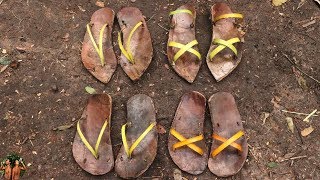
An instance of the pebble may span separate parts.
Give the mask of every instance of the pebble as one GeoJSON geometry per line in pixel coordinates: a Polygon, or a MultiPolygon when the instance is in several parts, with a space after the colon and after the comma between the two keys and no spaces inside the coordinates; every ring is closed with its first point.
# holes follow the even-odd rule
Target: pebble
{"type": "Polygon", "coordinates": [[[54,92],[58,92],[58,87],[55,85],[51,85],[51,90],[54,92]]]}
{"type": "Polygon", "coordinates": [[[133,1],[133,3],[137,1],[135,0],[131,0],[132,3],[133,1]]]}

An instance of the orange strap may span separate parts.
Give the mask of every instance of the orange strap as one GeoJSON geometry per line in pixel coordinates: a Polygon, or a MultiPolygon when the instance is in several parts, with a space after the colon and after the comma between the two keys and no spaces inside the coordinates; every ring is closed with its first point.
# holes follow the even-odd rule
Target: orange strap
{"type": "Polygon", "coordinates": [[[242,151],[242,147],[238,144],[234,142],[245,134],[244,133],[244,132],[240,130],[241,131],[239,131],[230,138],[228,139],[226,139],[215,134],[213,134],[213,138],[218,140],[224,143],[221,144],[221,145],[212,152],[212,156],[215,157],[217,155],[227,147],[230,145],[231,146],[239,150],[240,151],[242,151]]]}
{"type": "Polygon", "coordinates": [[[199,147],[197,145],[193,144],[194,142],[201,141],[204,137],[205,136],[201,135],[191,138],[187,139],[184,137],[179,133],[172,128],[170,130],[170,134],[171,134],[179,140],[180,142],[174,144],[173,146],[173,150],[174,150],[180,147],[187,146],[194,151],[201,155],[203,155],[203,150],[199,147]]]}

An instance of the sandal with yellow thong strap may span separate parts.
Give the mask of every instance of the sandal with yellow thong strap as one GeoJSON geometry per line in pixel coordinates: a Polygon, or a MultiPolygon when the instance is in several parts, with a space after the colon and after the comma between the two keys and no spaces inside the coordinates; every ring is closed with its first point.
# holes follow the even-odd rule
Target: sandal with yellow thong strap
{"type": "Polygon", "coordinates": [[[168,140],[168,146],[170,155],[175,164],[182,170],[188,173],[196,175],[200,174],[204,171],[207,166],[208,158],[208,148],[205,143],[203,132],[204,119],[206,106],[206,100],[204,96],[198,92],[193,91],[187,93],[182,96],[181,100],[176,112],[174,119],[172,123],[168,140]]]}
{"type": "Polygon", "coordinates": [[[121,127],[121,133],[123,144],[116,159],[115,164],[115,170],[118,175],[122,178],[128,179],[132,178],[136,178],[142,174],[147,170],[154,160],[156,156],[157,152],[158,135],[156,128],[156,115],[154,105],[151,98],[143,94],[139,94],[132,97],[128,100],[127,107],[127,123],[121,127]]]}
{"type": "Polygon", "coordinates": [[[220,177],[224,177],[231,176],[239,172],[245,162],[247,155],[248,151],[248,147],[246,139],[244,135],[244,130],[242,124],[241,118],[234,98],[230,93],[223,92],[219,92],[211,96],[208,102],[211,116],[211,120],[213,125],[213,140],[211,148],[211,152],[210,157],[208,162],[208,166],[211,172],[216,175],[220,177]]]}
{"type": "Polygon", "coordinates": [[[207,64],[211,72],[215,79],[219,82],[233,71],[241,61],[242,53],[242,45],[243,37],[244,33],[237,28],[236,19],[243,20],[243,15],[238,13],[233,13],[228,5],[224,3],[217,3],[211,7],[211,12],[213,24],[212,43],[207,55],[207,64]]]}
{"type": "Polygon", "coordinates": [[[108,173],[114,166],[114,160],[111,142],[110,133],[111,117],[112,101],[110,96],[106,94],[97,94],[90,97],[84,110],[80,120],[77,124],[77,132],[74,139],[73,146],[73,154],[75,161],[79,164],[81,168],[93,175],[102,175],[108,173]]]}
{"type": "Polygon", "coordinates": [[[101,8],[92,15],[90,23],[87,24],[86,27],[87,32],[86,33],[83,42],[81,54],[82,61],[87,70],[96,78],[100,81],[104,83],[108,83],[116,69],[117,64],[117,60],[113,50],[111,33],[114,19],[114,11],[109,8],[101,8]]]}
{"type": "Polygon", "coordinates": [[[117,17],[121,30],[118,34],[118,44],[121,51],[120,62],[121,66],[125,72],[130,78],[130,79],[134,81],[140,79],[140,78],[146,70],[151,62],[153,54],[153,50],[152,46],[151,37],[145,21],[143,16],[141,12],[138,8],[132,7],[126,7],[117,12],[117,17]]]}
{"type": "Polygon", "coordinates": [[[194,6],[189,4],[179,7],[177,10],[170,12],[171,22],[171,28],[169,32],[169,37],[167,47],[167,54],[169,62],[177,74],[186,80],[190,83],[194,81],[200,68],[202,62],[201,59],[201,55],[198,49],[198,42],[195,36],[195,26],[196,12],[194,6]]]}

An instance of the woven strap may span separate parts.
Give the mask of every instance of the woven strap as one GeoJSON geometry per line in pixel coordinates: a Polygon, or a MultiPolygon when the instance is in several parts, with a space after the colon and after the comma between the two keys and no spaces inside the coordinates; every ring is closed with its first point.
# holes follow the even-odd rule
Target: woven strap
{"type": "Polygon", "coordinates": [[[172,41],[168,43],[168,46],[171,47],[180,48],[180,49],[174,56],[173,63],[174,65],[176,61],[187,51],[195,55],[196,56],[200,59],[201,59],[201,54],[199,52],[192,48],[194,46],[198,44],[198,41],[196,40],[194,40],[192,41],[187,44],[186,45],[175,42],[172,41]]]}

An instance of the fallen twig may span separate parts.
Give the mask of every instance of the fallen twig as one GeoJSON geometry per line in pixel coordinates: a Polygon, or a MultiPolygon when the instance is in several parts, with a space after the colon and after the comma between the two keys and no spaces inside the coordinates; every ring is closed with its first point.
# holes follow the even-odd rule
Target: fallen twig
{"type": "Polygon", "coordinates": [[[292,158],[285,159],[280,161],[280,162],[284,162],[290,160],[300,159],[308,157],[305,155],[304,156],[290,157],[292,158]]]}
{"type": "Polygon", "coordinates": [[[314,110],[314,111],[309,114],[308,115],[303,121],[308,122],[309,122],[309,118],[317,112],[317,109],[314,110]]]}
{"type": "Polygon", "coordinates": [[[1,5],[4,0],[0,0],[0,5],[1,5]]]}
{"type": "Polygon", "coordinates": [[[293,62],[288,56],[287,54],[286,56],[286,54],[282,52],[282,55],[285,56],[288,61],[297,69],[302,73],[319,84],[320,84],[320,81],[316,79],[310,75],[306,73],[297,66],[296,63],[293,62]]]}
{"type": "MultiPolygon", "coordinates": [[[[308,116],[309,114],[297,112],[284,110],[281,110],[282,112],[294,114],[299,115],[303,115],[308,116]]],[[[310,116],[318,116],[320,115],[313,114],[310,116]]]]}
{"type": "Polygon", "coordinates": [[[167,31],[169,31],[169,30],[158,23],[157,25],[163,29],[167,31]]]}

